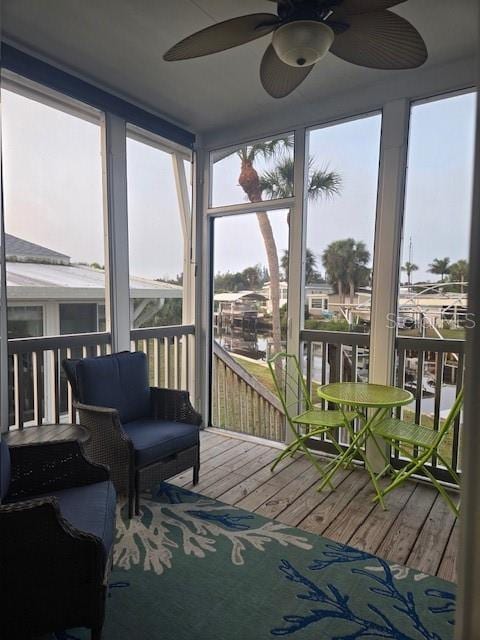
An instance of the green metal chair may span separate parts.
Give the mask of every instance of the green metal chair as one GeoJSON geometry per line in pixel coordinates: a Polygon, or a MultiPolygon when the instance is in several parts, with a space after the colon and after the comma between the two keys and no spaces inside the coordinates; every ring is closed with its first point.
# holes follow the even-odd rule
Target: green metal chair
{"type": "MultiPolygon", "coordinates": [[[[408,460],[406,466],[399,470],[393,470],[394,477],[390,484],[382,490],[375,500],[382,498],[414,474],[423,473],[429,478],[457,517],[460,511],[443,486],[432,473],[426,464],[433,458],[438,459],[450,475],[453,483],[459,484],[460,480],[457,474],[441,453],[440,448],[457,417],[462,407],[464,393],[462,389],[457,396],[453,405],[445,421],[438,431],[416,424],[408,423],[396,418],[388,418],[378,423],[373,430],[374,434],[380,436],[390,444],[400,455],[408,460]]],[[[377,477],[378,478],[394,468],[389,464],[377,477]]]]}
{"type": "MultiPolygon", "coordinates": [[[[284,352],[280,352],[267,361],[273,380],[289,426],[294,436],[294,440],[287,446],[275,460],[271,467],[272,472],[280,461],[288,456],[292,456],[301,449],[318,471],[322,478],[326,477],[326,472],[308,447],[307,442],[310,438],[328,433],[332,443],[340,455],[344,454],[332,431],[340,427],[345,427],[358,416],[356,412],[337,410],[325,410],[313,405],[304,377],[301,371],[298,359],[295,355],[284,352]],[[298,413],[300,406],[303,410],[298,413]]],[[[332,483],[329,479],[326,483],[333,489],[332,483]]]]}

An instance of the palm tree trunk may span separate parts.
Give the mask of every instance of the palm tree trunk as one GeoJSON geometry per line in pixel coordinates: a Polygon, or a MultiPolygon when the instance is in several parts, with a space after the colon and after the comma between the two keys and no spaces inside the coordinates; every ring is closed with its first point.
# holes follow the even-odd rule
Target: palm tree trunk
{"type": "Polygon", "coordinates": [[[266,212],[260,212],[256,214],[261,234],[264,242],[267,258],[270,280],[270,293],[272,309],[272,338],[274,353],[282,351],[281,338],[280,309],[280,274],[277,248],[270,221],[266,212]]]}
{"type": "Polygon", "coordinates": [[[353,281],[350,281],[349,286],[350,304],[351,305],[355,304],[354,303],[355,290],[355,286],[353,281]]]}
{"type": "MultiPolygon", "coordinates": [[[[268,267],[270,278],[270,292],[272,308],[272,339],[274,354],[282,351],[281,340],[280,309],[280,275],[278,253],[276,244],[269,218],[267,213],[259,211],[256,215],[263,240],[267,257],[268,267]]],[[[239,184],[242,188],[251,202],[258,202],[262,200],[262,190],[258,173],[254,167],[251,159],[247,158],[243,158],[241,164],[241,170],[239,178],[239,184]]],[[[280,362],[276,362],[277,372],[279,372],[280,362]]]]}

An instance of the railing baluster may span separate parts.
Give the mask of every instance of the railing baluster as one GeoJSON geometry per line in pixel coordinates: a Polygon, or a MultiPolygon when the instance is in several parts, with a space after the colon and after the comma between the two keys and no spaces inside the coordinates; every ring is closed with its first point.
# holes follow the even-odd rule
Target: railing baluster
{"type": "Polygon", "coordinates": [[[33,372],[34,416],[34,421],[37,426],[43,424],[43,390],[44,386],[42,373],[43,353],[35,350],[32,354],[33,372]]]}
{"type": "MultiPolygon", "coordinates": [[[[312,381],[312,343],[308,341],[306,352],[306,383],[308,391],[310,397],[312,397],[312,386],[313,388],[312,381]]],[[[303,348],[303,342],[301,346],[303,348]]]]}
{"type": "Polygon", "coordinates": [[[164,380],[165,380],[164,384],[166,388],[171,388],[170,381],[170,340],[167,336],[163,339],[164,355],[164,380]]]}
{"type": "MultiPolygon", "coordinates": [[[[71,388],[70,384],[67,384],[67,409],[70,423],[76,423],[76,412],[73,406],[73,397],[71,388]]],[[[72,356],[71,348],[67,348],[66,353],[67,358],[70,359],[72,356]]],[[[98,350],[97,352],[98,356],[103,354],[98,354],[98,350]]],[[[97,346],[100,347],[100,345],[97,346]]]]}
{"type": "Polygon", "coordinates": [[[173,349],[174,371],[174,389],[180,389],[181,360],[181,356],[179,346],[178,336],[173,337],[173,349]]]}
{"type": "Polygon", "coordinates": [[[15,401],[15,423],[18,429],[23,429],[24,425],[24,386],[23,363],[23,353],[19,353],[14,355],[14,367],[15,401]]]}
{"type": "MultiPolygon", "coordinates": [[[[462,415],[463,415],[461,411],[455,420],[453,428],[452,458],[452,466],[453,470],[458,472],[459,468],[458,464],[459,460],[460,428],[462,415]]],[[[458,395],[464,383],[464,355],[463,353],[458,356],[457,376],[456,383],[456,394],[458,395]]]]}

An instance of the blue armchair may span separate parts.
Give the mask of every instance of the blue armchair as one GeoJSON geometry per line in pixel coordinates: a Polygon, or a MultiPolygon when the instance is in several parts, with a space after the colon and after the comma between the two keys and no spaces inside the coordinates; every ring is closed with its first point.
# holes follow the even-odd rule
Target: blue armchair
{"type": "Polygon", "coordinates": [[[85,458],[80,445],[74,441],[65,441],[9,447],[3,440],[0,444],[0,597],[1,601],[0,634],[4,638],[28,640],[39,635],[76,627],[90,627],[92,640],[100,640],[105,612],[105,600],[114,538],[116,501],[115,490],[109,479],[108,469],[85,458]]]}
{"type": "Polygon", "coordinates": [[[86,448],[92,459],[109,466],[112,479],[118,492],[128,496],[129,517],[133,516],[133,505],[135,501],[135,514],[139,514],[139,494],[142,489],[150,489],[160,482],[193,466],[193,484],[198,482],[200,464],[199,453],[199,429],[201,417],[190,404],[188,392],[176,390],[149,387],[147,358],[143,352],[122,352],[111,355],[64,361],[63,366],[71,386],[81,425],[90,430],[91,438],[86,448]]]}

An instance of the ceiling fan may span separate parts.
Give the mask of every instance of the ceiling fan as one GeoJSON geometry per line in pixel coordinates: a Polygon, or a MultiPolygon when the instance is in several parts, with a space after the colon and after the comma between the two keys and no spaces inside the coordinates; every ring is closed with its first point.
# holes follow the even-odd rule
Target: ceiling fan
{"type": "Polygon", "coordinates": [[[427,58],[427,50],[424,42],[418,31],[406,20],[387,9],[407,0],[269,0],[277,3],[277,15],[270,13],[251,14],[220,22],[187,37],[170,48],[162,57],[167,61],[185,60],[220,52],[257,39],[273,32],[272,40],[263,57],[260,69],[260,76],[263,87],[274,98],[285,97],[301,84],[319,60],[329,51],[344,60],[365,67],[390,70],[415,68],[423,64],[427,58]]]}

